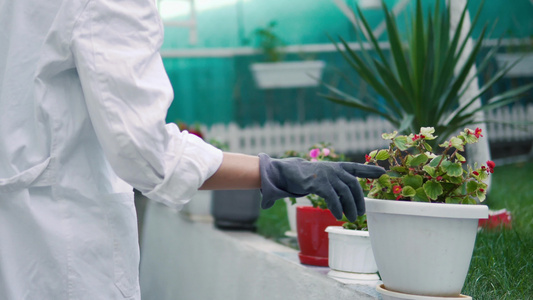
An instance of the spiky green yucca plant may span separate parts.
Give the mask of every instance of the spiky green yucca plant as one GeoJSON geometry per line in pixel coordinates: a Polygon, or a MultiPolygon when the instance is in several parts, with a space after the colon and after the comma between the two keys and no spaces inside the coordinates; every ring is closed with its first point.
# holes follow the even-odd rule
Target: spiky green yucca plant
{"type": "Polygon", "coordinates": [[[488,100],[486,105],[479,107],[473,104],[515,65],[510,65],[500,70],[480,88],[477,94],[467,99],[460,101],[468,87],[480,73],[484,71],[499,47],[494,47],[482,58],[475,75],[469,77],[469,72],[478,58],[487,29],[487,24],[474,44],[471,51],[467,52],[466,44],[478,20],[482,5],[477,10],[466,38],[461,39],[461,30],[464,25],[467,8],[463,10],[454,32],[450,33],[450,10],[442,8],[441,2],[437,1],[435,7],[424,17],[421,1],[417,0],[415,11],[406,41],[401,40],[396,20],[383,1],[382,4],[390,46],[389,52],[382,48],[362,12],[357,7],[357,15],[366,31],[370,49],[366,49],[363,45],[360,31],[356,30],[360,48],[357,52],[351,49],[346,41],[340,37],[340,43],[333,41],[339,51],[355,73],[381,96],[385,101],[380,101],[368,94],[364,99],[359,99],[328,84],[323,83],[331,93],[323,96],[334,102],[354,107],[383,117],[403,133],[412,132],[422,127],[434,127],[437,137],[435,144],[440,143],[451,135],[476,122],[474,117],[476,113],[500,107],[518,100],[517,96],[533,87],[533,84],[528,84],[495,96],[488,100]],[[463,65],[459,65],[461,56],[467,57],[463,65]]]}

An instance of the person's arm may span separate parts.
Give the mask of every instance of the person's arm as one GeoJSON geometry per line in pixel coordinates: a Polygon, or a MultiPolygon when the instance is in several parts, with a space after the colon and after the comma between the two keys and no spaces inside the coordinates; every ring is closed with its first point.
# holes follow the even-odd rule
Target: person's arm
{"type": "Polygon", "coordinates": [[[309,194],[315,194],[324,198],[331,212],[338,219],[342,219],[343,212],[349,220],[354,221],[358,215],[362,215],[365,211],[363,192],[356,177],[377,178],[386,172],[380,167],[349,162],[311,162],[298,158],[273,159],[261,152],[258,157],[234,153],[224,153],[222,163],[218,170],[202,184],[201,189],[249,189],[260,188],[262,193],[261,207],[265,209],[272,206],[276,200],[287,197],[302,197],[309,194]]]}
{"type": "Polygon", "coordinates": [[[259,159],[260,157],[242,154],[224,152],[221,166],[218,169],[210,178],[206,180],[200,188],[202,190],[217,190],[240,189],[259,189],[261,186],[261,181],[259,159]]]}

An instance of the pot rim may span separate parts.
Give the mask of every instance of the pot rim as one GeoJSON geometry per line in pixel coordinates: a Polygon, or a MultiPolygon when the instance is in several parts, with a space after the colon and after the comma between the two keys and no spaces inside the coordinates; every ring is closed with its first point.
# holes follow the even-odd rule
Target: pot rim
{"type": "Polygon", "coordinates": [[[348,235],[354,236],[369,237],[369,232],[367,231],[357,230],[345,229],[344,227],[340,226],[328,226],[325,230],[326,232],[335,234],[348,235]]]}
{"type": "Polygon", "coordinates": [[[484,219],[488,218],[488,207],[484,205],[453,204],[439,203],[416,202],[408,201],[398,201],[392,200],[374,199],[365,197],[366,213],[379,213],[388,214],[407,215],[431,217],[453,218],[472,219],[484,219]]]}

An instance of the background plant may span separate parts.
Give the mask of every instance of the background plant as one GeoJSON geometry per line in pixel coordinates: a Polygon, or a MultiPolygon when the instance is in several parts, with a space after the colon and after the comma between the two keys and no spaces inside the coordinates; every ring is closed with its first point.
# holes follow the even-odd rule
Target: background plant
{"type": "Polygon", "coordinates": [[[274,30],[277,25],[277,21],[272,21],[265,27],[258,28],[254,31],[254,35],[257,40],[257,46],[262,52],[264,56],[266,62],[278,62],[283,60],[285,55],[280,49],[286,44],[283,41],[274,31],[274,30]]]}
{"type": "Polygon", "coordinates": [[[354,222],[350,222],[344,215],[341,221],[344,221],[343,225],[343,228],[351,230],[355,230],[368,231],[367,219],[366,214],[364,214],[366,215],[358,216],[354,222]]]}
{"type": "Polygon", "coordinates": [[[414,132],[422,127],[433,127],[438,135],[433,144],[438,144],[448,137],[469,125],[474,124],[476,113],[493,109],[519,100],[518,95],[532,88],[533,84],[529,84],[495,95],[480,107],[474,105],[488,90],[512,68],[514,64],[501,69],[497,72],[479,88],[479,92],[462,101],[466,91],[479,75],[486,70],[499,46],[495,46],[482,56],[481,48],[487,32],[487,25],[484,26],[471,51],[467,52],[466,43],[477,23],[482,5],[478,8],[465,39],[461,39],[461,32],[465,22],[467,7],[463,10],[455,30],[450,35],[450,9],[443,9],[442,1],[436,1],[433,12],[429,10],[424,18],[421,1],[417,0],[415,12],[408,30],[406,42],[402,41],[395,18],[384,3],[382,4],[390,46],[390,50],[385,48],[380,44],[360,9],[356,8],[356,14],[365,30],[370,49],[363,45],[360,31],[356,29],[356,36],[360,45],[360,51],[353,51],[347,42],[340,37],[340,43],[333,41],[338,50],[352,70],[378,94],[383,98],[379,99],[368,94],[363,99],[359,99],[330,85],[324,84],[331,93],[323,96],[333,102],[357,108],[383,117],[396,127],[401,133],[414,132]],[[473,76],[469,76],[469,72],[479,57],[481,62],[473,76]],[[459,59],[464,56],[468,58],[463,62],[459,59]]]}
{"type": "Polygon", "coordinates": [[[364,190],[369,191],[368,196],[372,198],[383,199],[408,200],[412,201],[449,203],[476,204],[477,200],[484,201],[486,196],[487,186],[484,182],[494,170],[495,164],[491,161],[487,161],[487,165],[475,166],[465,165],[467,159],[461,154],[465,149],[465,145],[476,143],[482,135],[480,128],[474,130],[466,128],[457,136],[453,137],[439,145],[443,150],[440,155],[433,153],[431,145],[427,142],[437,138],[434,134],[436,129],[429,127],[422,127],[418,134],[400,135],[395,132],[381,135],[384,139],[391,140],[389,149],[376,150],[366,155],[366,163],[373,163],[377,164],[382,161],[388,161],[388,172],[377,179],[359,179],[364,190]]]}

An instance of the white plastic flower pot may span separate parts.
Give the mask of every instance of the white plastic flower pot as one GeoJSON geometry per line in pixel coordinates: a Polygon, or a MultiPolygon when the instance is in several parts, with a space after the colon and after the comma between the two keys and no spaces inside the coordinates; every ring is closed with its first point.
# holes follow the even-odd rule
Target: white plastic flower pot
{"type": "Polygon", "coordinates": [[[378,269],[373,254],[368,231],[351,230],[345,229],[341,226],[330,226],[325,229],[328,233],[329,245],[329,266],[331,270],[328,274],[328,276],[345,283],[358,284],[363,284],[376,285],[379,281],[379,277],[377,274],[378,269]]]}
{"type": "Polygon", "coordinates": [[[292,204],[291,200],[289,198],[285,198],[284,200],[286,204],[287,211],[287,215],[290,227],[290,228],[291,229],[284,234],[290,237],[296,237],[297,235],[296,214],[296,207],[299,206],[312,206],[311,202],[305,197],[299,197],[301,198],[296,198],[296,204],[292,204]]]}
{"type": "Polygon", "coordinates": [[[253,63],[250,68],[254,76],[257,87],[261,89],[286,88],[290,88],[311,87],[318,86],[320,80],[322,76],[322,72],[325,65],[324,61],[292,61],[288,62],[264,63],[253,63]]]}
{"type": "Polygon", "coordinates": [[[369,199],[365,199],[370,238],[374,255],[384,286],[387,290],[402,293],[418,295],[446,297],[459,297],[468,271],[477,233],[478,220],[488,217],[488,208],[484,205],[443,204],[369,199]]]}

